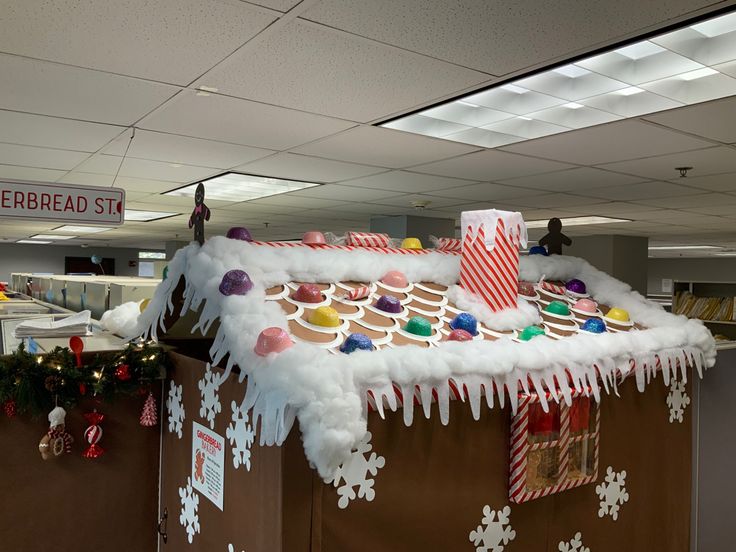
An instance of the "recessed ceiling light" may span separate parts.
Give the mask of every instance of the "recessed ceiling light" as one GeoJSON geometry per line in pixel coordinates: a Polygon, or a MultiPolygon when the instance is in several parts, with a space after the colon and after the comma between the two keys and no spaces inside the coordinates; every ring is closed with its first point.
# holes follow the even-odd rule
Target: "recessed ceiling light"
{"type": "Polygon", "coordinates": [[[65,225],[52,229],[55,231],[62,232],[66,232],[79,234],[94,233],[98,233],[108,231],[113,229],[110,227],[92,226],[78,225],[65,225]]]}
{"type": "Polygon", "coordinates": [[[78,236],[70,235],[44,234],[36,234],[38,235],[31,236],[30,239],[45,240],[64,240],[73,239],[78,236]]]}
{"type": "Polygon", "coordinates": [[[184,165],[177,163],[170,163],[169,166],[173,168],[180,168],[184,165]]]}
{"type": "Polygon", "coordinates": [[[666,49],[647,40],[646,40],[644,41],[638,42],[622,48],[615,50],[615,52],[632,60],[636,60],[651,56],[652,55],[666,51],[666,49]]]}
{"type": "Polygon", "coordinates": [[[532,118],[524,116],[520,116],[516,118],[527,121],[531,121],[532,119],[532,118]]]}
{"type": "Polygon", "coordinates": [[[565,104],[562,106],[571,109],[579,109],[585,106],[582,105],[582,104],[574,102],[570,102],[565,104]]]}
{"type": "Polygon", "coordinates": [[[706,37],[711,38],[736,31],[736,13],[730,13],[730,14],[693,25],[692,29],[706,37]]]}
{"type": "Polygon", "coordinates": [[[736,257],[736,251],[732,251],[730,252],[718,252],[714,253],[714,256],[729,257],[736,257]]]}
{"type": "MultiPolygon", "coordinates": [[[[230,172],[201,182],[205,187],[205,200],[217,200],[234,202],[247,201],[295,191],[321,185],[316,183],[298,181],[252,175],[230,172]]],[[[194,197],[198,182],[184,187],[166,192],[162,195],[167,195],[183,197],[194,197]]]]}
{"type": "Polygon", "coordinates": [[[457,103],[463,105],[474,108],[478,108],[481,107],[477,104],[465,101],[466,100],[458,100],[457,103]]]}
{"type": "Polygon", "coordinates": [[[515,85],[511,84],[507,84],[499,87],[501,89],[518,94],[524,94],[528,92],[529,92],[529,90],[525,88],[515,85]]]}
{"type": "Polygon", "coordinates": [[[719,72],[709,67],[704,67],[706,68],[699,69],[685,73],[679,75],[679,78],[686,81],[690,81],[695,80],[716,74],[719,72]]]}
{"type": "Polygon", "coordinates": [[[219,88],[215,87],[205,86],[206,85],[202,85],[198,87],[199,90],[207,92],[211,92],[215,93],[219,91],[219,88]]]}
{"type": "MultiPolygon", "coordinates": [[[[565,226],[594,225],[595,224],[622,223],[627,223],[632,221],[629,219],[625,219],[597,216],[583,216],[581,217],[573,217],[560,219],[564,227],[565,226]]],[[[533,220],[526,223],[527,228],[546,228],[548,224],[549,220],[533,220]]]]}
{"type": "Polygon", "coordinates": [[[40,240],[24,239],[20,239],[22,240],[17,240],[16,243],[21,244],[49,244],[53,243],[50,241],[40,240]]]}
{"type": "Polygon", "coordinates": [[[665,246],[649,246],[648,249],[651,250],[706,250],[721,249],[723,248],[718,246],[702,245],[667,245],[665,246]]]}
{"type": "Polygon", "coordinates": [[[572,78],[577,78],[581,76],[589,74],[591,72],[588,70],[573,64],[569,64],[564,66],[553,69],[553,72],[572,78]]]}
{"type": "Polygon", "coordinates": [[[181,213],[166,212],[162,212],[139,210],[126,209],[124,217],[125,221],[154,221],[179,215],[181,213]]]}
{"type": "Polygon", "coordinates": [[[635,87],[631,86],[633,87],[628,87],[614,92],[614,93],[625,96],[629,96],[638,94],[644,92],[644,90],[638,87],[635,87]]]}

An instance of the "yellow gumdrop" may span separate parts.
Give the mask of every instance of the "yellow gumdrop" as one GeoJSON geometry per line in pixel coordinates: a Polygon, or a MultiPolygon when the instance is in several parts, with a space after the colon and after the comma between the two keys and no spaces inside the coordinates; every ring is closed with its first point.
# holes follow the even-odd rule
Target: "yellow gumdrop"
{"type": "Polygon", "coordinates": [[[314,310],[310,315],[308,319],[309,323],[319,326],[326,327],[336,327],[340,325],[338,313],[333,307],[322,306],[314,310]]]}
{"type": "Polygon", "coordinates": [[[150,302],[150,299],[144,299],[139,305],[139,310],[142,314],[145,311],[148,306],[150,302]]]}
{"type": "Polygon", "coordinates": [[[423,249],[421,242],[418,238],[412,237],[407,237],[402,241],[401,248],[408,249],[423,249]]]}
{"type": "Polygon", "coordinates": [[[620,308],[611,308],[607,313],[606,317],[612,320],[623,322],[630,322],[629,312],[625,310],[620,308]]]}

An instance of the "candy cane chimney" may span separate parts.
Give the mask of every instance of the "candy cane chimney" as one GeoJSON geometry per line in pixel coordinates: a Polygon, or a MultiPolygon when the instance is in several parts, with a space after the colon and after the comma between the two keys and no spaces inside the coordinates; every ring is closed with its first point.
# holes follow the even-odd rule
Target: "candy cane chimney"
{"type": "Polygon", "coordinates": [[[481,298],[493,312],[508,308],[516,308],[518,295],[519,255],[519,246],[526,247],[527,241],[526,226],[520,212],[492,210],[468,211],[461,213],[462,249],[460,271],[460,286],[481,298]]]}

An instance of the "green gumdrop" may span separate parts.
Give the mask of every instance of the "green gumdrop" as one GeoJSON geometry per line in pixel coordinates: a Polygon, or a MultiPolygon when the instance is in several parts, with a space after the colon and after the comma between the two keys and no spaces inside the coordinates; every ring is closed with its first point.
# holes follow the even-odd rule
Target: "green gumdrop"
{"type": "Polygon", "coordinates": [[[536,326],[528,326],[524,328],[519,336],[520,341],[528,341],[537,336],[546,334],[543,328],[536,326]]]}
{"type": "Polygon", "coordinates": [[[163,280],[166,280],[168,275],[168,266],[165,266],[163,270],[163,280]]]}
{"type": "Polygon", "coordinates": [[[552,301],[544,310],[549,313],[557,315],[566,316],[570,314],[569,310],[568,305],[560,301],[552,301]]]}
{"type": "Polygon", "coordinates": [[[430,322],[426,319],[420,316],[415,316],[410,319],[404,328],[406,332],[416,335],[428,337],[432,335],[432,330],[430,322]]]}

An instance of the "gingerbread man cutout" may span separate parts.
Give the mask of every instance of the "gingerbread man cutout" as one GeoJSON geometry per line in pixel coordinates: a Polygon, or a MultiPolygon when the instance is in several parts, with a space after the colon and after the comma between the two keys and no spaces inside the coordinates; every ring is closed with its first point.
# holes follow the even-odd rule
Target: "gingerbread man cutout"
{"type": "Polygon", "coordinates": [[[204,467],[205,455],[199,450],[197,450],[195,454],[195,480],[200,480],[203,484],[205,481],[204,471],[204,467]]]}
{"type": "Polygon", "coordinates": [[[197,186],[195,193],[195,207],[190,217],[188,226],[190,229],[194,227],[194,240],[203,245],[205,240],[204,231],[204,222],[210,220],[210,211],[204,202],[205,192],[204,185],[200,182],[197,186]]]}
{"type": "Polygon", "coordinates": [[[562,224],[560,219],[555,217],[550,219],[547,226],[549,232],[538,241],[539,245],[546,246],[549,254],[555,254],[562,255],[562,245],[570,246],[572,244],[572,240],[567,236],[561,232],[562,228],[562,224]]]}

